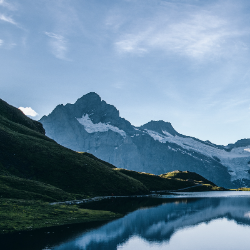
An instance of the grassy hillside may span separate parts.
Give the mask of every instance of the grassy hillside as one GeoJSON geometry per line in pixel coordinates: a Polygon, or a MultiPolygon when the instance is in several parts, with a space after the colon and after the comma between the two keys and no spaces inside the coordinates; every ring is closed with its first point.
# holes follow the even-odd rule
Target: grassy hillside
{"type": "Polygon", "coordinates": [[[51,185],[47,184],[37,181],[29,180],[13,176],[6,176],[0,175],[0,198],[10,198],[19,199],[32,200],[51,201],[49,202],[56,201],[60,201],[80,199],[85,197],[82,195],[77,195],[68,193],[62,190],[51,185]]]}
{"type": "Polygon", "coordinates": [[[226,189],[218,187],[217,186],[203,177],[198,174],[192,172],[186,171],[178,171],[178,170],[164,174],[160,175],[155,175],[147,173],[132,171],[124,169],[117,169],[113,169],[123,173],[133,178],[138,180],[142,183],[151,191],[172,190],[176,190],[184,188],[192,187],[196,185],[202,185],[189,190],[187,191],[201,191],[222,190],[226,189]]]}
{"type": "Polygon", "coordinates": [[[13,107],[0,99],[0,176],[0,188],[2,197],[16,198],[20,195],[24,198],[28,198],[46,200],[62,200],[87,196],[105,195],[109,195],[113,194],[118,195],[139,194],[154,190],[171,190],[188,187],[198,183],[203,184],[215,185],[199,175],[195,173],[177,171],[158,176],[152,174],[140,173],[121,169],[117,169],[111,164],[105,162],[88,153],[79,153],[63,147],[51,139],[45,136],[45,131],[40,123],[28,118],[19,110],[13,107]]]}
{"type": "Polygon", "coordinates": [[[28,118],[19,110],[9,105],[5,102],[0,100],[0,174],[5,175],[12,175],[26,179],[39,181],[56,187],[66,192],[82,195],[88,195],[92,196],[99,195],[110,195],[112,192],[118,195],[127,194],[145,193],[147,190],[143,184],[119,172],[113,170],[110,165],[93,157],[88,154],[78,153],[63,147],[44,135],[44,131],[41,124],[28,118]]]}
{"type": "Polygon", "coordinates": [[[47,202],[81,199],[90,196],[113,195],[128,195],[149,193],[149,191],[166,190],[172,190],[189,187],[198,184],[202,184],[203,190],[216,190],[216,186],[202,177],[194,173],[186,172],[174,172],[159,176],[120,169],[87,153],[75,152],[60,145],[51,139],[45,136],[45,132],[41,124],[28,118],[19,110],[0,99],[0,212],[0,233],[3,233],[59,225],[89,221],[102,220],[109,220],[120,216],[110,212],[100,211],[93,211],[79,208],[72,205],[68,206],[59,205],[53,206],[47,202]]]}
{"type": "Polygon", "coordinates": [[[121,215],[106,211],[83,209],[73,205],[69,206],[65,205],[50,205],[46,202],[29,200],[13,199],[0,199],[0,234],[11,232],[27,230],[31,230],[40,228],[56,226],[87,222],[100,221],[106,221],[121,217],[121,215]]]}
{"type": "Polygon", "coordinates": [[[195,183],[208,184],[212,185],[213,186],[217,186],[214,183],[206,179],[200,175],[194,172],[185,171],[181,171],[177,170],[175,171],[160,175],[160,177],[165,178],[167,178],[173,180],[184,180],[195,183]]]}

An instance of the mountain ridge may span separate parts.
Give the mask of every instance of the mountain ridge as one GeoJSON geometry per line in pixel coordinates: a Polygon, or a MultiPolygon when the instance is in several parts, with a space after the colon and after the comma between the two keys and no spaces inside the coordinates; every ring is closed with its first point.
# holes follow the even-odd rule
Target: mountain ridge
{"type": "Polygon", "coordinates": [[[77,151],[83,151],[91,153],[97,157],[114,165],[120,168],[156,174],[161,174],[179,169],[183,171],[188,170],[199,174],[212,181],[217,185],[232,188],[244,186],[250,186],[250,180],[249,167],[247,163],[250,159],[250,149],[248,150],[248,140],[227,146],[218,145],[192,137],[181,134],[174,129],[171,123],[162,121],[151,121],[139,127],[134,126],[127,120],[119,116],[119,111],[112,105],[106,103],[98,94],[92,92],[84,95],[73,104],[67,104],[60,107],[60,115],[54,115],[54,111],[40,120],[44,127],[47,135],[55,140],[60,144],[77,151]]]}
{"type": "Polygon", "coordinates": [[[113,166],[107,164],[103,161],[84,153],[78,153],[70,149],[68,149],[58,144],[52,139],[44,135],[44,131],[42,124],[27,117],[19,110],[0,99],[0,164],[0,175],[12,176],[18,178],[36,181],[48,184],[60,189],[68,193],[77,194],[81,196],[106,195],[111,194],[115,189],[118,194],[127,194],[146,193],[147,189],[143,184],[121,173],[113,171],[113,166]]]}
{"type": "MultiPolygon", "coordinates": [[[[42,124],[27,117],[18,109],[0,99],[0,207],[1,211],[0,234],[4,233],[77,223],[93,221],[111,220],[122,216],[108,211],[98,211],[80,208],[73,204],[87,198],[99,196],[112,196],[149,194],[150,191],[168,190],[186,188],[196,191],[207,190],[224,190],[198,175],[191,181],[193,173],[182,173],[182,179],[176,178],[167,178],[171,173],[161,176],[121,169],[86,152],[76,152],[60,145],[50,138],[44,135],[45,131],[42,124]]],[[[109,129],[123,138],[112,125],[104,127],[101,122],[96,129],[109,129]]],[[[65,117],[63,106],[58,107],[60,117],[65,117]]],[[[74,121],[82,125],[73,117],[74,121]]],[[[88,120],[89,124],[93,124],[91,120],[88,120]]]]}

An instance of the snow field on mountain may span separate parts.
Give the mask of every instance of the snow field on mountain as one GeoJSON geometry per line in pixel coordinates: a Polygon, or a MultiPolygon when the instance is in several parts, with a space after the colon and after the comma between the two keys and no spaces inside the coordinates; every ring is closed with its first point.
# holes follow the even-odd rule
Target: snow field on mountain
{"type": "Polygon", "coordinates": [[[181,147],[189,151],[191,153],[185,152],[185,153],[193,156],[191,151],[195,151],[211,158],[218,157],[223,165],[227,167],[232,178],[232,180],[246,178],[248,174],[247,171],[250,170],[248,163],[250,159],[250,148],[246,147],[233,148],[230,152],[226,151],[226,150],[211,146],[208,145],[192,138],[186,137],[181,137],[176,135],[174,136],[165,131],[162,131],[163,134],[158,133],[158,132],[146,129],[145,131],[154,139],[162,143],[166,143],[167,142],[179,145],[181,147]]]}
{"type": "MultiPolygon", "coordinates": [[[[147,129],[142,130],[138,128],[134,128],[135,130],[135,135],[130,137],[139,136],[143,134],[138,134],[138,131],[145,133],[152,137],[155,141],[159,141],[161,143],[170,143],[175,144],[181,147],[182,149],[169,146],[168,147],[169,150],[175,151],[183,154],[187,154],[197,159],[206,162],[208,161],[205,159],[200,159],[193,154],[196,152],[211,158],[217,157],[220,161],[221,164],[227,167],[232,179],[232,181],[238,179],[248,178],[249,176],[248,170],[250,170],[250,166],[248,163],[250,159],[250,147],[244,147],[234,148],[229,152],[223,149],[216,147],[216,145],[209,145],[193,138],[175,135],[175,136],[171,134],[164,130],[162,130],[162,133],[147,129]]],[[[80,124],[84,126],[84,128],[88,133],[105,132],[110,130],[116,133],[119,133],[123,138],[127,137],[126,132],[110,124],[101,122],[94,124],[90,118],[88,113],[79,118],[76,118],[80,124]]]]}
{"type": "Polygon", "coordinates": [[[80,124],[84,126],[84,128],[88,133],[103,132],[107,132],[108,130],[112,130],[112,131],[120,134],[121,136],[125,138],[126,137],[126,133],[118,128],[109,124],[98,122],[100,123],[94,124],[90,119],[88,114],[84,115],[83,114],[82,118],[76,118],[80,124]]]}

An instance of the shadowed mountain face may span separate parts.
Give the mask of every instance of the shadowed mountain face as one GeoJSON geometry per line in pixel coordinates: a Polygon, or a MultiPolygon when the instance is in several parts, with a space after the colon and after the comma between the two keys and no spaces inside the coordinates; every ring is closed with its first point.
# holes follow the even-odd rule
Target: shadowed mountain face
{"type": "Polygon", "coordinates": [[[198,173],[213,182],[217,185],[229,188],[245,186],[250,186],[250,140],[241,140],[236,143],[225,146],[215,145],[208,141],[202,141],[195,138],[182,135],[176,131],[169,122],[159,121],[152,121],[140,127],[133,127],[130,122],[120,117],[119,112],[114,106],[108,104],[104,101],[95,93],[90,93],[77,100],[75,104],[58,105],[48,116],[44,116],[40,121],[43,125],[48,136],[64,146],[76,151],[82,151],[92,153],[97,157],[110,163],[118,167],[132,170],[157,174],[161,174],[176,170],[186,170],[198,173]]]}

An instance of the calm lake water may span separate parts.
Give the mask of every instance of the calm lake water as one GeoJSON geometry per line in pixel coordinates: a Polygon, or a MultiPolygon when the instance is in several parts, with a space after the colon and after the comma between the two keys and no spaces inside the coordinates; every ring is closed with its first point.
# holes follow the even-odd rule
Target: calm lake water
{"type": "Polygon", "coordinates": [[[105,224],[95,223],[94,224],[69,226],[18,234],[5,235],[0,237],[1,249],[23,249],[27,250],[31,249],[76,250],[84,249],[99,250],[111,250],[115,249],[122,250],[154,249],[183,250],[195,249],[210,250],[238,250],[249,249],[250,243],[250,192],[200,192],[198,193],[181,193],[177,196],[165,196],[161,199],[148,199],[144,198],[132,199],[120,199],[106,200],[99,203],[88,203],[85,207],[96,209],[100,208],[121,213],[126,214],[124,217],[105,224]]]}

